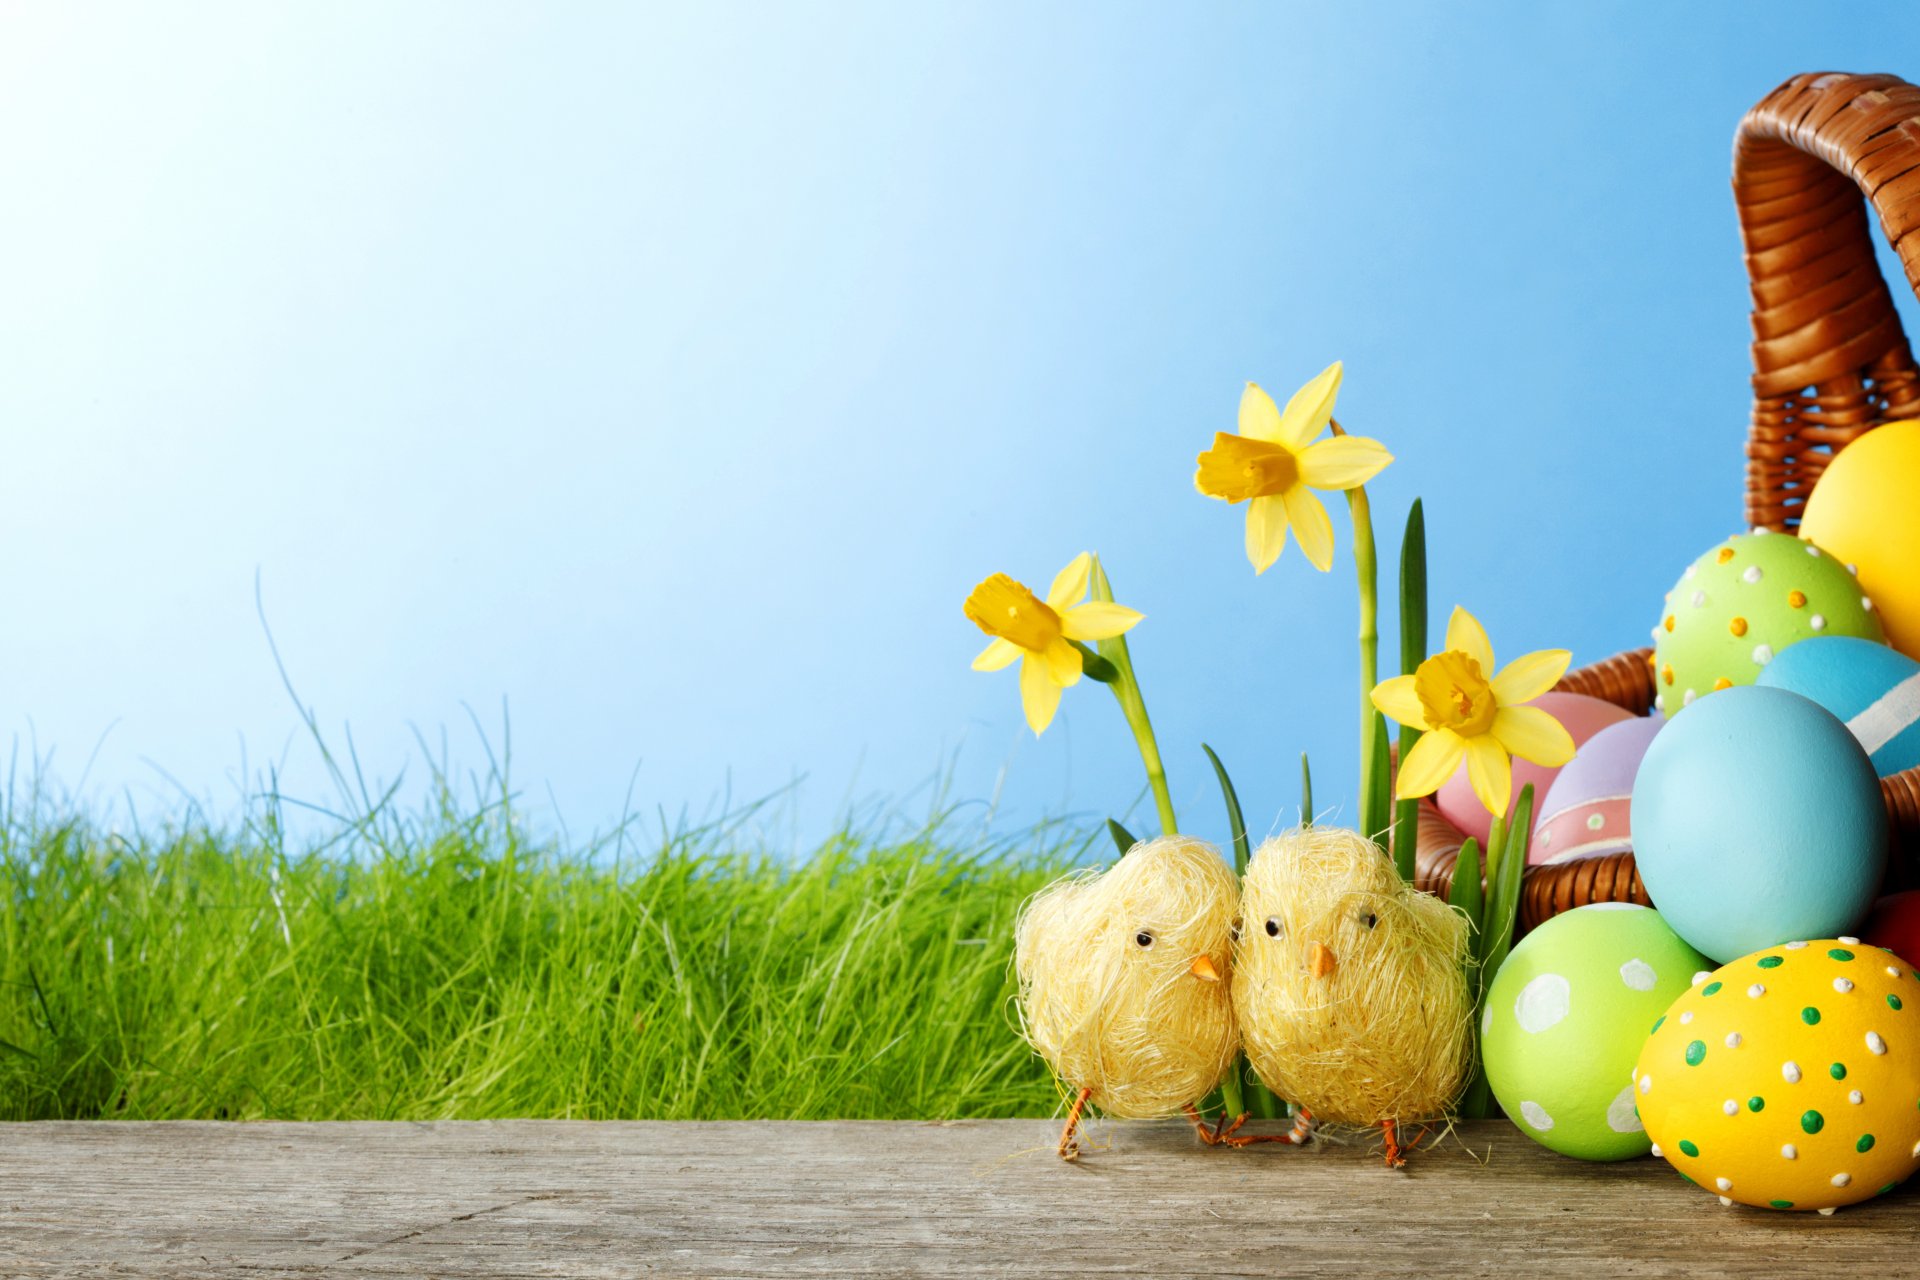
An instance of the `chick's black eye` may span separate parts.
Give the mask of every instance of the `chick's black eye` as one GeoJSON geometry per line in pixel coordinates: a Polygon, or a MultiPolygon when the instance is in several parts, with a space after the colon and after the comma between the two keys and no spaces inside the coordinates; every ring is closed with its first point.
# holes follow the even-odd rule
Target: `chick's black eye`
{"type": "Polygon", "coordinates": [[[1150,931],[1144,930],[1137,932],[1134,939],[1137,945],[1143,949],[1152,947],[1154,941],[1154,936],[1150,931]]]}
{"type": "Polygon", "coordinates": [[[1376,914],[1370,912],[1364,918],[1364,923],[1369,930],[1374,929],[1377,923],[1377,918],[1376,914]]]}
{"type": "Polygon", "coordinates": [[[1231,941],[1236,942],[1240,941],[1242,931],[1240,922],[1236,920],[1230,926],[1230,937],[1231,941]]]}
{"type": "Polygon", "coordinates": [[[1277,938],[1281,936],[1284,931],[1281,921],[1276,917],[1269,917],[1265,922],[1265,931],[1269,937],[1277,938]]]}

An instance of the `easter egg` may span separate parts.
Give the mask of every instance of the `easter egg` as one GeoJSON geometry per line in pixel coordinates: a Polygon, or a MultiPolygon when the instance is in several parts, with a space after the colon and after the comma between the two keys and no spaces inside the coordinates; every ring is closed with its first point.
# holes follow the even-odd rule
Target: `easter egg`
{"type": "Polygon", "coordinates": [[[1613,854],[1630,850],[1630,801],[1634,777],[1645,752],[1665,722],[1662,717],[1635,717],[1603,728],[1580,747],[1574,759],[1560,769],[1539,806],[1529,861],[1537,864],[1613,854]]]}
{"type": "Polygon", "coordinates": [[[1887,949],[1904,958],[1920,954],[1920,891],[1906,891],[1881,897],[1860,927],[1860,936],[1869,944],[1887,949]]]}
{"type": "MultiPolygon", "coordinates": [[[[1551,691],[1528,703],[1553,715],[1569,733],[1577,747],[1605,727],[1636,717],[1617,705],[1585,695],[1551,691]]],[[[1491,817],[1472,789],[1464,762],[1450,779],[1439,788],[1434,798],[1439,811],[1460,831],[1479,840],[1484,848],[1491,827],[1491,817]]],[[[1561,769],[1542,766],[1516,757],[1512,761],[1512,795],[1517,798],[1523,786],[1531,783],[1535,790],[1535,809],[1561,769]]]]}
{"type": "Polygon", "coordinates": [[[1650,1148],[1627,1080],[1647,1029],[1711,962],[1680,940],[1651,908],[1607,902],[1561,913],[1535,929],[1515,946],[1492,983],[1483,1017],[1483,1054],[1488,1081],[1501,1106],[1523,1132],[1553,1150],[1582,1159],[1606,1161],[1645,1155],[1650,1148]]]}
{"type": "Polygon", "coordinates": [[[1887,1192],[1920,1168],[1920,985],[1907,962],[1883,950],[1843,937],[1786,943],[1747,955],[1714,971],[1672,1003],[1641,1048],[1631,1078],[1641,1119],[1655,1148],[1684,1178],[1728,1200],[1758,1207],[1828,1211],[1887,1192]]]}
{"type": "Polygon", "coordinates": [[[1635,779],[1630,807],[1636,867],[1656,908],[1679,935],[1708,956],[1723,962],[1790,938],[1826,936],[1852,929],[1867,912],[1879,887],[1887,854],[1888,820],[1877,777],[1865,752],[1841,722],[1813,701],[1782,689],[1740,686],[1703,700],[1665,725],[1649,746],[1635,779]]]}
{"type": "Polygon", "coordinates": [[[1690,564],[1670,593],[1653,634],[1656,705],[1671,717],[1708,693],[1752,683],[1774,656],[1796,642],[1817,635],[1855,636],[1877,641],[1883,638],[1880,620],[1844,564],[1806,541],[1761,530],[1729,538],[1690,564]]]}
{"type": "Polygon", "coordinates": [[[1868,432],[1834,455],[1806,501],[1801,518],[1800,535],[1857,569],[1859,586],[1879,609],[1888,641],[1908,656],[1920,658],[1920,555],[1920,507],[1913,498],[1920,489],[1920,421],[1887,424],[1868,432]]]}
{"type": "Polygon", "coordinates": [[[1783,651],[1761,672],[1756,684],[1786,689],[1814,700],[1844,722],[1869,755],[1878,774],[1884,776],[1920,765],[1920,663],[1885,645],[1854,637],[1824,636],[1802,641],[1783,651]]]}

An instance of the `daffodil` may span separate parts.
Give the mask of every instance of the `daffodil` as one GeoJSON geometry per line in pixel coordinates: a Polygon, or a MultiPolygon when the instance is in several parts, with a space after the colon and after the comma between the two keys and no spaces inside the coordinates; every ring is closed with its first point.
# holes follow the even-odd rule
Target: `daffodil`
{"type": "Polygon", "coordinates": [[[1082,655],[1073,642],[1099,641],[1121,635],[1142,620],[1143,614],[1108,601],[1087,601],[1093,560],[1091,553],[1081,553],[1055,577],[1044,600],[1006,574],[994,574],[975,587],[964,604],[964,614],[994,639],[972,662],[974,670],[995,672],[1021,659],[1020,688],[1026,719],[1037,736],[1043,732],[1053,719],[1062,690],[1078,682],[1084,672],[1082,655]]]}
{"type": "Polygon", "coordinates": [[[1258,384],[1248,383],[1239,407],[1239,434],[1216,433],[1212,448],[1198,455],[1195,483],[1200,493],[1234,503],[1247,500],[1246,550],[1256,572],[1263,572],[1282,554],[1290,527],[1309,561],[1323,572],[1331,569],[1335,540],[1327,510],[1311,490],[1348,491],[1363,485],[1392,461],[1392,456],[1378,441],[1346,434],[1315,441],[1330,423],[1342,375],[1342,364],[1336,361],[1292,396],[1283,411],[1258,384]]]}
{"type": "Polygon", "coordinates": [[[1574,756],[1575,744],[1563,726],[1549,712],[1526,704],[1550,690],[1567,669],[1572,655],[1566,650],[1542,650],[1517,658],[1489,679],[1486,673],[1495,670],[1492,646],[1481,624],[1464,609],[1455,607],[1448,624],[1445,651],[1425,659],[1413,673],[1382,681],[1371,693],[1373,705],[1387,717],[1424,732],[1401,763],[1397,787],[1400,800],[1429,795],[1453,775],[1464,757],[1473,791],[1492,815],[1505,816],[1511,796],[1511,755],[1548,767],[1562,766],[1574,756]]]}

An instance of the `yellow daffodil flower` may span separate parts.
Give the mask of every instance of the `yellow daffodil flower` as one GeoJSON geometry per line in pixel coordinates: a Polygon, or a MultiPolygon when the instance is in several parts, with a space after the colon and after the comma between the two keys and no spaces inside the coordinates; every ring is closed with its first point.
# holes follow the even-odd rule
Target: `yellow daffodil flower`
{"type": "Polygon", "coordinates": [[[1550,768],[1566,764],[1575,755],[1575,743],[1561,724],[1549,712],[1525,704],[1550,690],[1567,669],[1572,655],[1566,650],[1545,650],[1523,655],[1488,679],[1485,673],[1494,670],[1494,655],[1486,632],[1473,616],[1457,606],[1449,619],[1445,651],[1423,661],[1414,673],[1382,681],[1371,693],[1372,704],[1388,718],[1425,731],[1400,764],[1397,789],[1399,799],[1415,799],[1437,790],[1466,758],[1472,790],[1492,815],[1505,816],[1511,796],[1511,754],[1550,768]]]}
{"type": "Polygon", "coordinates": [[[1344,434],[1314,442],[1330,423],[1342,375],[1342,364],[1336,361],[1292,396],[1283,411],[1258,384],[1248,383],[1239,407],[1239,434],[1215,433],[1213,448],[1198,455],[1195,485],[1202,494],[1232,503],[1249,502],[1245,549],[1256,571],[1262,573],[1281,555],[1291,526],[1308,560],[1321,571],[1331,570],[1334,547],[1333,528],[1323,504],[1310,490],[1345,491],[1365,484],[1394,459],[1378,441],[1344,434]]]}
{"type": "Polygon", "coordinates": [[[1062,690],[1078,682],[1083,673],[1082,656],[1070,641],[1095,641],[1120,636],[1142,620],[1143,614],[1111,602],[1087,601],[1093,557],[1083,552],[1055,577],[1044,601],[1006,574],[995,574],[978,584],[964,603],[964,614],[994,639],[971,663],[976,671],[996,671],[1021,658],[1020,689],[1027,722],[1038,736],[1053,719],[1062,690]]]}

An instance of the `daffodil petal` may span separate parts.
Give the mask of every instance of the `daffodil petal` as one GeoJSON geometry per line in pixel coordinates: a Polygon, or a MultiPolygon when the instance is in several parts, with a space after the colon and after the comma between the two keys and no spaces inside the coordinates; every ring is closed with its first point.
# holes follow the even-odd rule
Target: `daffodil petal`
{"type": "Polygon", "coordinates": [[[1000,670],[1011,664],[1022,652],[1020,647],[1005,639],[995,638],[976,657],[972,663],[972,668],[977,671],[988,672],[1000,670]]]}
{"type": "Polygon", "coordinates": [[[1079,681],[1083,673],[1083,662],[1080,652],[1064,638],[1058,638],[1045,649],[1043,656],[1052,679],[1062,688],[1070,687],[1079,681]]]}
{"type": "Polygon", "coordinates": [[[1504,706],[1514,706],[1529,702],[1552,689],[1570,665],[1571,651],[1561,649],[1538,651],[1524,655],[1507,664],[1490,682],[1497,701],[1504,706]]]}
{"type": "Polygon", "coordinates": [[[1247,438],[1271,442],[1278,440],[1281,426],[1280,411],[1270,395],[1256,383],[1248,382],[1243,392],[1238,418],[1239,434],[1247,438]]]}
{"type": "Polygon", "coordinates": [[[1497,713],[1490,732],[1506,750],[1536,764],[1552,768],[1567,764],[1575,756],[1576,746],[1568,731],[1547,711],[1533,706],[1502,706],[1497,713]]]}
{"type": "Polygon", "coordinates": [[[1088,590],[1092,561],[1091,553],[1082,552],[1056,575],[1047,593],[1046,602],[1048,606],[1058,612],[1077,603],[1084,598],[1088,590]]]}
{"type": "Polygon", "coordinates": [[[1493,651],[1486,632],[1479,622],[1462,607],[1456,606],[1449,619],[1446,637],[1447,649],[1466,653],[1478,663],[1483,675],[1494,671],[1493,651]]]}
{"type": "Polygon", "coordinates": [[[1465,750],[1464,741],[1451,730],[1441,729],[1426,733],[1417,741],[1400,765],[1396,789],[1398,799],[1414,799],[1433,793],[1458,769],[1465,750]]]}
{"type": "Polygon", "coordinates": [[[1380,683],[1371,691],[1371,700],[1375,708],[1397,723],[1423,729],[1426,725],[1424,709],[1416,693],[1415,676],[1409,674],[1390,678],[1380,683]]]}
{"type": "Polygon", "coordinates": [[[1511,796],[1511,763],[1506,750],[1488,733],[1465,740],[1469,780],[1476,795],[1491,814],[1502,817],[1506,814],[1511,796]]]}
{"type": "Polygon", "coordinates": [[[1349,490],[1366,483],[1393,461],[1393,455],[1377,441],[1368,438],[1351,436],[1335,436],[1308,446],[1297,454],[1301,482],[1314,489],[1336,491],[1349,490]]]}
{"type": "Polygon", "coordinates": [[[1036,736],[1041,735],[1051,722],[1057,709],[1062,689],[1050,676],[1047,660],[1036,654],[1027,654],[1024,659],[1020,676],[1020,690],[1026,719],[1036,736]]]}
{"type": "Polygon", "coordinates": [[[1306,557],[1316,568],[1324,572],[1331,570],[1334,553],[1334,535],[1330,519],[1321,501],[1305,486],[1297,485],[1281,495],[1286,511],[1287,518],[1306,557]]]}
{"type": "Polygon", "coordinates": [[[1090,601],[1066,610],[1060,614],[1063,633],[1070,640],[1096,641],[1121,635],[1143,620],[1144,615],[1134,610],[1110,602],[1090,601]]]}
{"type": "Polygon", "coordinates": [[[1250,499],[1246,527],[1246,548],[1248,557],[1257,573],[1262,573],[1275,562],[1285,547],[1288,529],[1288,515],[1284,502],[1277,496],[1269,495],[1250,499]]]}
{"type": "Polygon", "coordinates": [[[1326,427],[1331,418],[1342,378],[1343,368],[1341,361],[1335,361],[1293,395],[1280,415],[1277,434],[1269,438],[1298,450],[1303,448],[1326,427]]]}

